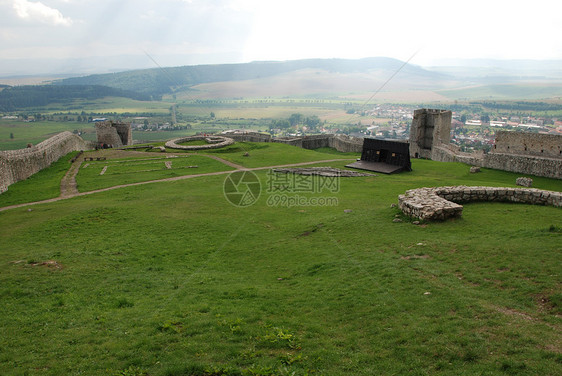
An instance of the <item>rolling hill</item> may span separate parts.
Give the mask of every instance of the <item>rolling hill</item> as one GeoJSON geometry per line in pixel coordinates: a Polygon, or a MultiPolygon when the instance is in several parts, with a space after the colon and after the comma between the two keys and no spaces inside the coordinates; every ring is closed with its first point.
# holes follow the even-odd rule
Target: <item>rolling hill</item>
{"type": "MultiPolygon", "coordinates": [[[[54,83],[58,85],[102,85],[156,96],[184,90],[202,84],[267,79],[289,74],[294,74],[302,76],[304,72],[312,72],[319,85],[327,85],[334,88],[333,81],[336,77],[345,79],[351,75],[357,79],[364,81],[366,78],[373,81],[375,85],[381,84],[395,73],[400,71],[400,82],[420,82],[424,84],[448,81],[450,77],[442,73],[429,71],[415,65],[407,64],[395,59],[380,57],[354,60],[340,59],[314,59],[276,62],[254,62],[242,64],[204,65],[137,70],[111,74],[102,74],[63,79],[54,83]],[[319,80],[314,74],[321,75],[323,79],[319,80]]],[[[370,84],[367,90],[373,90],[370,84]]]]}

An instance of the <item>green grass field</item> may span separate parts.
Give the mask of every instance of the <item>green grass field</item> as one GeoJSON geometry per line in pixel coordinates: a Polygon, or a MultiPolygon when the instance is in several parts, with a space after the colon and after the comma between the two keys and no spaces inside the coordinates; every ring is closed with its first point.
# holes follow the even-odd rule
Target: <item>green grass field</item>
{"type": "Polygon", "coordinates": [[[203,156],[195,155],[188,155],[175,158],[169,158],[163,157],[159,154],[154,154],[156,156],[147,158],[146,156],[132,158],[103,161],[85,162],[83,163],[77,176],[77,187],[80,192],[84,192],[125,184],[162,179],[194,174],[201,174],[213,172],[233,170],[234,169],[220,162],[203,156]],[[169,163],[169,168],[165,165],[169,163]]]}
{"type": "Polygon", "coordinates": [[[334,153],[332,149],[328,149],[308,150],[279,143],[266,143],[238,142],[233,145],[220,149],[205,151],[199,153],[215,155],[229,161],[248,168],[253,168],[289,164],[318,161],[320,160],[345,159],[349,160],[359,158],[361,153],[334,153]],[[248,152],[248,156],[244,155],[248,152]]]}
{"type": "Polygon", "coordinates": [[[556,83],[550,84],[538,83],[536,84],[507,84],[485,85],[463,88],[437,90],[436,92],[451,99],[463,100],[472,99],[516,100],[518,99],[533,100],[539,100],[547,98],[553,98],[560,97],[562,92],[562,88],[560,84],[556,83]]]}
{"type": "MultiPolygon", "coordinates": [[[[242,208],[230,205],[222,192],[226,174],[136,186],[55,202],[0,212],[0,375],[387,375],[391,374],[434,375],[557,375],[562,373],[562,268],[562,217],[560,208],[498,203],[467,204],[462,219],[416,226],[391,206],[402,192],[415,187],[459,184],[513,187],[517,174],[485,169],[479,174],[470,174],[467,165],[413,159],[412,173],[341,179],[336,186],[314,192],[285,191],[288,196],[299,195],[308,201],[333,199],[327,205],[275,206],[277,191],[270,191],[272,175],[267,170],[257,171],[262,193],[254,205],[242,208]],[[396,215],[404,222],[392,223],[396,215]]],[[[315,153],[328,159],[338,158],[332,151],[316,152],[293,148],[273,149],[247,143],[250,157],[242,157],[240,151],[215,154],[254,166],[288,163],[315,153]]],[[[562,181],[535,177],[534,187],[562,191],[562,181]]],[[[119,173],[139,174],[142,165],[126,162],[119,173]]],[[[343,167],[347,161],[318,164],[343,167]]],[[[185,160],[204,156],[189,155],[185,160]]]]}

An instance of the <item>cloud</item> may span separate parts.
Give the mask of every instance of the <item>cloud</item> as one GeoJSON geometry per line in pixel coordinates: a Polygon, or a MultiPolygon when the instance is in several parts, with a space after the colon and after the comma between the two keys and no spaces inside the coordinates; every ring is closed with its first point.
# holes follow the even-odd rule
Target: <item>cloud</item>
{"type": "Polygon", "coordinates": [[[73,22],[70,18],[64,17],[59,10],[49,7],[40,2],[33,2],[25,0],[14,0],[13,7],[18,17],[25,20],[32,21],[36,21],[57,26],[70,26],[73,22]]]}

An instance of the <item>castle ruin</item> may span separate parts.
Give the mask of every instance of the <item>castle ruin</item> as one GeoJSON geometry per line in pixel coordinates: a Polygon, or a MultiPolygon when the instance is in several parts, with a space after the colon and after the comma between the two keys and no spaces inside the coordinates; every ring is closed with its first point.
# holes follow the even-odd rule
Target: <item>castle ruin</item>
{"type": "Polygon", "coordinates": [[[434,146],[447,145],[450,143],[450,135],[452,115],[451,111],[435,109],[419,109],[414,111],[414,115],[410,131],[410,155],[415,158],[436,159],[434,146]]]}
{"type": "Polygon", "coordinates": [[[315,149],[327,147],[335,149],[340,152],[354,152],[361,153],[363,146],[363,139],[345,135],[327,134],[305,136],[283,137],[272,137],[268,134],[254,132],[238,131],[226,131],[221,134],[238,142],[273,142],[282,143],[306,149],[315,149]]]}
{"type": "Polygon", "coordinates": [[[500,131],[496,133],[495,145],[489,153],[485,154],[481,152],[469,153],[462,153],[458,147],[450,143],[450,132],[452,115],[451,111],[426,109],[415,110],[410,133],[410,155],[416,158],[423,158],[445,162],[461,162],[475,166],[559,179],[562,179],[562,135],[541,134],[524,132],[500,131]]]}
{"type": "Polygon", "coordinates": [[[99,145],[108,145],[111,147],[119,147],[131,145],[133,144],[132,135],[131,125],[125,123],[109,121],[105,121],[101,122],[96,122],[96,128],[97,140],[99,145]]]}

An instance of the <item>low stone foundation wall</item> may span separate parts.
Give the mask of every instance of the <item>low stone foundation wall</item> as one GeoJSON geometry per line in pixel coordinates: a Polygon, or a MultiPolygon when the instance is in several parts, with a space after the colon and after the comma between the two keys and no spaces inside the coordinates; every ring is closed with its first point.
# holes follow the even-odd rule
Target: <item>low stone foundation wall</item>
{"type": "Polygon", "coordinates": [[[197,150],[218,149],[233,144],[234,140],[230,138],[221,136],[190,136],[174,139],[166,142],[165,146],[169,148],[194,151],[197,150]],[[196,140],[204,140],[209,144],[205,145],[179,145],[180,143],[185,142],[194,141],[196,140]]]}
{"type": "Polygon", "coordinates": [[[493,201],[534,204],[537,205],[549,205],[557,207],[562,207],[562,192],[548,191],[536,189],[472,186],[452,186],[446,187],[420,188],[406,191],[404,195],[399,195],[399,207],[405,214],[411,217],[432,221],[458,217],[462,215],[463,207],[461,203],[480,201],[493,201]]]}

